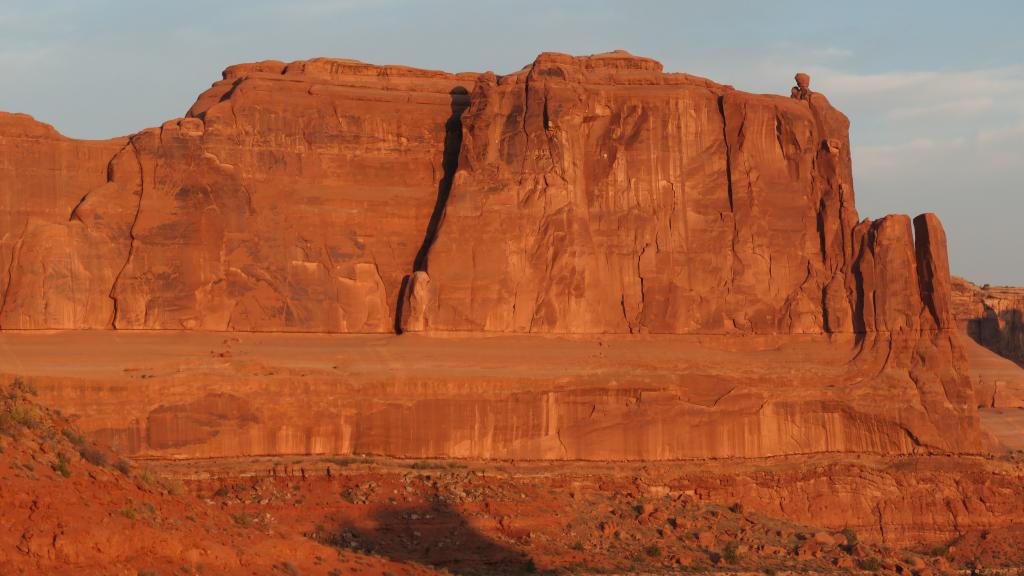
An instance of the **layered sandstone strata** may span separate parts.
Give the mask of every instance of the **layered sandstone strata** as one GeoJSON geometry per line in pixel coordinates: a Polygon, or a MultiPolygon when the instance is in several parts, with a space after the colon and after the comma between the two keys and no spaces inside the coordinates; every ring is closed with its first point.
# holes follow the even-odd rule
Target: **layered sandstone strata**
{"type": "Polygon", "coordinates": [[[478,336],[246,334],[170,331],[100,332],[11,332],[0,334],[0,366],[35,383],[43,403],[73,415],[81,429],[136,456],[187,458],[272,454],[381,454],[412,458],[439,457],[516,459],[651,460],[720,457],[751,457],[826,452],[906,454],[979,452],[987,448],[968,379],[960,380],[939,351],[951,345],[944,335],[923,343],[907,338],[804,335],[768,336],[615,335],[598,339],[539,336],[478,336]],[[61,350],[61,363],[53,363],[53,350],[61,350]]]}
{"type": "MultiPolygon", "coordinates": [[[[979,407],[1006,409],[1024,407],[1024,288],[978,286],[956,276],[952,280],[952,299],[953,313],[969,357],[979,407]]],[[[1024,425],[1024,419],[1015,418],[1013,413],[992,412],[988,417],[1003,419],[1012,418],[1016,426],[1024,425]]]]}
{"type": "Polygon", "coordinates": [[[1024,368],[1024,288],[982,286],[978,286],[961,278],[953,278],[952,295],[955,316],[958,326],[977,342],[1002,356],[1011,360],[1024,368]]]}
{"type": "MultiPolygon", "coordinates": [[[[963,347],[953,327],[945,236],[935,215],[860,220],[854,206],[847,119],[820,94],[805,90],[798,99],[749,94],[690,75],[665,73],[654,60],[616,52],[583,58],[547,53],[514,75],[454,74],[330,59],[234,65],[181,118],[107,143],[72,141],[23,116],[1,117],[1,329],[103,328],[257,332],[390,333],[400,327],[436,337],[454,333],[635,338],[638,367],[619,375],[573,376],[573,366],[560,366],[541,378],[520,369],[537,341],[502,341],[523,351],[471,376],[414,362],[415,346],[368,381],[342,363],[329,378],[283,380],[251,381],[250,368],[225,357],[228,372],[189,371],[199,360],[189,346],[160,377],[95,391],[96,379],[64,380],[42,370],[52,403],[95,418],[87,428],[120,439],[134,451],[199,455],[264,452],[378,451],[395,455],[629,459],[761,455],[814,451],[981,451],[991,446],[981,429],[963,347]],[[768,348],[793,348],[749,371],[744,353],[706,369],[680,365],[674,373],[647,373],[644,336],[683,337],[668,347],[681,356],[706,352],[684,338],[715,336],[717,348],[752,337],[768,348]]],[[[461,349],[473,364],[476,344],[461,349]]],[[[1,374],[30,369],[11,364],[1,374]]]]}

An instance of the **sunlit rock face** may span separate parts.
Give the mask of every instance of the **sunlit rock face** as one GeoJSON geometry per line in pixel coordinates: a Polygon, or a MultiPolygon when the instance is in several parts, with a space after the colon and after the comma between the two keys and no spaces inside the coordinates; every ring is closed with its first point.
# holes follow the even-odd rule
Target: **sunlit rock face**
{"type": "MultiPolygon", "coordinates": [[[[82,425],[125,443],[133,452],[190,456],[260,453],[373,451],[404,456],[636,459],[769,455],[823,451],[982,451],[989,445],[981,429],[963,347],[954,327],[944,231],[933,214],[860,221],[854,205],[847,118],[807,86],[792,97],[750,94],[686,74],[665,73],[654,60],[617,52],[584,57],[547,53],[514,74],[453,74],[332,59],[233,65],[182,117],[123,138],[99,142],[71,140],[23,115],[0,116],[0,330],[47,329],[174,330],[166,345],[191,359],[154,373],[145,385],[92,389],[97,380],[38,369],[43,393],[53,404],[89,417],[82,425]],[[212,331],[337,334],[410,332],[379,350],[369,344],[316,373],[317,358],[298,369],[268,345],[246,360],[217,354],[210,366],[196,359],[196,345],[212,331]],[[569,347],[541,380],[531,379],[526,361],[546,349],[539,336],[596,339],[610,335],[629,342],[630,355],[609,366],[623,373],[591,372],[591,349],[569,347]],[[449,344],[432,356],[438,335],[508,336],[508,350],[484,362],[478,343],[449,344]],[[702,360],[660,366],[649,359],[668,353],[702,360]]],[[[138,362],[161,364],[163,356],[139,353],[138,362]]],[[[134,372],[103,377],[131,381],[134,372]]]]}
{"type": "Polygon", "coordinates": [[[72,141],[27,118],[5,116],[0,123],[0,145],[5,161],[0,172],[0,214],[5,304],[0,312],[0,327],[7,329],[87,328],[342,332],[392,332],[403,277],[412,270],[436,202],[445,167],[445,149],[459,132],[458,119],[476,77],[340,60],[315,60],[290,64],[267,62],[234,66],[196,102],[187,116],[121,139],[102,143],[72,141]]]}

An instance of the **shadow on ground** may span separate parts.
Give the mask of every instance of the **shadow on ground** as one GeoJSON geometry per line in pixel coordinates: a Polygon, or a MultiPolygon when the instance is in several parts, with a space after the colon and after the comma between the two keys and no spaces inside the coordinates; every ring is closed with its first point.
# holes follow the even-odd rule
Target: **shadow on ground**
{"type": "Polygon", "coordinates": [[[366,525],[374,525],[373,529],[336,522],[326,526],[320,526],[308,536],[320,542],[337,548],[365,552],[402,562],[412,562],[447,570],[453,574],[466,575],[555,574],[537,568],[529,556],[513,547],[516,535],[510,534],[508,543],[495,541],[471,527],[466,519],[444,502],[436,502],[426,506],[404,507],[393,507],[377,512],[366,525]]]}

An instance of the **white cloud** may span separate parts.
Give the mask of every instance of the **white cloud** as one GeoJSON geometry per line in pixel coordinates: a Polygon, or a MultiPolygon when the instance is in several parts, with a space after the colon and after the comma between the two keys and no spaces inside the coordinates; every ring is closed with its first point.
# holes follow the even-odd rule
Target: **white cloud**
{"type": "Polygon", "coordinates": [[[832,46],[822,49],[817,49],[812,52],[813,55],[819,58],[826,59],[843,59],[852,57],[854,53],[850,50],[832,46]]]}
{"type": "Polygon", "coordinates": [[[979,131],[978,138],[981,143],[996,143],[1007,140],[1013,140],[1019,142],[1024,141],[1024,120],[1020,123],[1003,128],[979,131]]]}
{"type": "Polygon", "coordinates": [[[931,116],[968,115],[973,115],[992,108],[994,101],[989,97],[980,97],[955,100],[922,106],[903,107],[890,110],[887,115],[891,118],[898,119],[907,119],[931,116]]]}

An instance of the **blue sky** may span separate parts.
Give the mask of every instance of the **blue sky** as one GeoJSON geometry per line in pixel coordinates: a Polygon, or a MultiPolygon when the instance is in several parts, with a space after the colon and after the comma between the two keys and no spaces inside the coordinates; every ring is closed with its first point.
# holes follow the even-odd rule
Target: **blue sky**
{"type": "Polygon", "coordinates": [[[662,61],[667,70],[690,72],[754,92],[788,93],[794,71],[810,71],[813,86],[851,117],[857,203],[862,217],[933,211],[941,217],[949,234],[952,271],[980,283],[1024,285],[1024,242],[1020,234],[1024,197],[1024,2],[885,2],[752,2],[457,1],[367,0],[222,1],[4,0],[0,21],[0,110],[30,113],[72,137],[97,138],[126,134],[181,115],[228,64],[270,58],[291,61],[323,55],[458,71],[513,72],[545,50],[585,54],[621,48],[662,61]]]}

